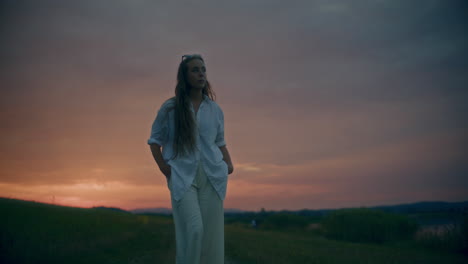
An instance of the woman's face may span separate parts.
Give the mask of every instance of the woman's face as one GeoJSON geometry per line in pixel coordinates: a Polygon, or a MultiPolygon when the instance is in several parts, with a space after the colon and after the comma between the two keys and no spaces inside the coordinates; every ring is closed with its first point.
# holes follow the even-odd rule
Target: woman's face
{"type": "Polygon", "coordinates": [[[205,87],[206,83],[206,69],[205,65],[202,60],[198,59],[194,59],[187,63],[188,69],[187,76],[187,80],[191,87],[198,89],[202,89],[205,87]]]}

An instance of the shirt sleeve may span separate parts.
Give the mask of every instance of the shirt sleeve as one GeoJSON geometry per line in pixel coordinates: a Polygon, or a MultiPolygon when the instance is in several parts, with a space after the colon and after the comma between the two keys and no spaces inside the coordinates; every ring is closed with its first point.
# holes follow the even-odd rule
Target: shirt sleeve
{"type": "Polygon", "coordinates": [[[167,120],[168,114],[163,104],[159,110],[155,119],[152,125],[150,137],[147,142],[148,146],[155,143],[161,146],[165,144],[168,139],[168,124],[167,120]]]}
{"type": "Polygon", "coordinates": [[[224,115],[222,110],[219,106],[218,108],[218,126],[216,140],[215,139],[215,144],[219,147],[225,146],[226,144],[224,137],[224,115]]]}

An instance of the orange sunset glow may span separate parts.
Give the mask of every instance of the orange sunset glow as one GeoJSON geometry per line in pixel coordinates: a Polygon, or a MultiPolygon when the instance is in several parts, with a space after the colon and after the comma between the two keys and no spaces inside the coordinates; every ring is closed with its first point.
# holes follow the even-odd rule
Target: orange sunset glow
{"type": "Polygon", "coordinates": [[[254,4],[250,1],[237,1],[222,5],[209,0],[194,4],[165,1],[119,1],[104,4],[91,1],[62,2],[50,1],[9,1],[2,3],[0,55],[1,106],[0,196],[78,207],[107,206],[125,209],[171,207],[170,194],[164,176],[159,170],[147,144],[152,123],[161,104],[174,93],[178,65],[183,54],[200,53],[206,59],[207,75],[225,116],[225,138],[234,166],[234,173],[229,175],[227,194],[223,207],[247,210],[287,210],[353,207],[435,200],[448,201],[468,200],[467,123],[467,37],[464,33],[463,16],[450,1],[421,7],[414,3],[377,1],[357,4],[340,1],[317,1],[294,3],[254,4]],[[429,28],[425,21],[432,21],[435,26],[429,28]],[[402,20],[392,20],[397,13],[402,20]]]}

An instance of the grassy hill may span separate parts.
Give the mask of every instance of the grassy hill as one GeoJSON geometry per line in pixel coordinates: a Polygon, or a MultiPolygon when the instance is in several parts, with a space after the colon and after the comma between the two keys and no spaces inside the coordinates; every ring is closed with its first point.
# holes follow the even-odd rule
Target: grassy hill
{"type": "MultiPolygon", "coordinates": [[[[86,209],[52,205],[20,200],[0,198],[0,263],[116,263],[175,263],[174,225],[170,216],[137,215],[122,211],[94,208],[86,209]]],[[[425,245],[413,239],[393,241],[379,244],[336,240],[327,237],[319,227],[322,219],[316,217],[304,219],[299,216],[279,216],[263,220],[265,224],[256,229],[250,227],[247,222],[227,217],[225,229],[226,257],[229,263],[239,264],[258,263],[389,263],[467,263],[468,257],[450,250],[429,248],[425,245]]]]}

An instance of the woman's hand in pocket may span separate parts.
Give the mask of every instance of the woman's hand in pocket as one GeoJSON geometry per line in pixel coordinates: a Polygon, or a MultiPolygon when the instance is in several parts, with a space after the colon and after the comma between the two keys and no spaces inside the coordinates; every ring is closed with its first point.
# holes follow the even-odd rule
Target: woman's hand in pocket
{"type": "Polygon", "coordinates": [[[160,171],[165,175],[167,179],[169,179],[171,175],[171,166],[166,163],[160,167],[160,171]]]}
{"type": "Polygon", "coordinates": [[[232,164],[231,163],[227,163],[228,171],[228,175],[232,173],[234,169],[232,164]]]}

